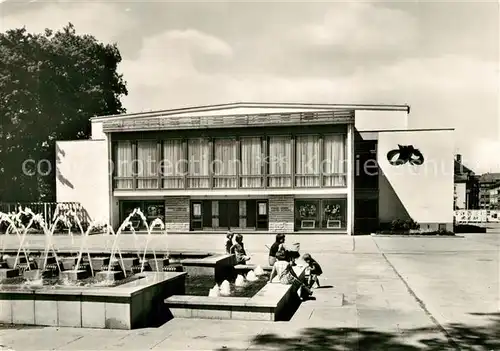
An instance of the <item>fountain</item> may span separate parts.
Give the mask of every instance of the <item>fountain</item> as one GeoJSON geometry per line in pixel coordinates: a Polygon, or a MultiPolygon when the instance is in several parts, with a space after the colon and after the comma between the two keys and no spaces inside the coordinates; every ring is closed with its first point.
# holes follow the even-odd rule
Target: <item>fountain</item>
{"type": "Polygon", "coordinates": [[[246,279],[251,282],[257,281],[258,279],[258,278],[254,272],[255,271],[249,271],[246,276],[246,279]]]}
{"type": "Polygon", "coordinates": [[[265,273],[262,267],[261,266],[257,266],[254,270],[254,274],[258,277],[264,275],[265,273]]]}
{"type": "Polygon", "coordinates": [[[215,286],[209,290],[209,292],[208,296],[211,297],[219,297],[220,295],[220,289],[218,285],[216,283],[215,286]]]}
{"type": "MultiPolygon", "coordinates": [[[[148,266],[146,266],[147,261],[146,256],[151,240],[151,236],[154,229],[158,227],[163,230],[165,227],[161,219],[157,218],[149,225],[147,219],[140,209],[134,209],[124,221],[115,233],[110,255],[108,269],[97,274],[101,276],[100,280],[113,281],[127,276],[127,272],[133,271],[138,269],[138,273],[143,273],[148,266]],[[134,236],[134,245],[137,249],[136,242],[136,235],[132,220],[133,216],[138,216],[143,224],[145,225],[147,232],[145,245],[141,257],[139,252],[137,252],[137,258],[123,258],[119,245],[120,236],[124,230],[129,229],[131,230],[134,236]],[[117,270],[117,264],[119,262],[120,270],[117,270]],[[119,261],[116,258],[116,252],[119,256],[119,261]]],[[[162,265],[160,270],[160,263],[156,255],[155,249],[153,247],[153,260],[155,264],[156,271],[161,271],[164,266],[168,265],[168,258],[161,261],[162,265]]],[[[112,227],[108,229],[112,232],[112,227]]]]}
{"type": "Polygon", "coordinates": [[[235,286],[240,287],[244,286],[245,284],[245,278],[243,276],[239,274],[236,279],[235,282],[235,286]]]}
{"type": "Polygon", "coordinates": [[[166,318],[164,299],[171,295],[184,293],[186,272],[160,272],[160,260],[153,246],[152,251],[153,257],[152,266],[158,271],[150,273],[151,265],[146,263],[155,228],[164,229],[164,224],[158,219],[149,224],[140,210],[136,209],[115,233],[112,227],[105,224],[101,228],[113,238],[110,257],[101,258],[91,256],[89,246],[90,235],[94,229],[101,227],[100,223],[90,223],[85,230],[76,212],[61,207],[52,223],[46,223],[42,216],[35,214],[29,209],[19,209],[18,213],[0,213],[0,223],[5,222],[8,226],[4,239],[13,234],[17,237],[15,258],[5,254],[8,240],[2,240],[2,255],[5,259],[0,267],[0,303],[9,313],[0,313],[0,323],[120,329],[128,329],[148,326],[166,318]],[[136,251],[136,257],[124,257],[119,243],[120,235],[124,229],[131,227],[131,217],[137,214],[147,226],[147,235],[143,247],[136,251]],[[69,258],[55,247],[54,233],[61,222],[68,227],[68,237],[74,245],[74,236],[71,228],[76,227],[81,233],[77,255],[69,258]],[[43,247],[38,257],[31,257],[28,232],[35,224],[44,235],[43,247]],[[26,269],[20,277],[19,271],[24,264],[26,269]],[[108,310],[107,305],[116,307],[108,310]],[[11,262],[12,267],[8,267],[7,262],[11,262]],[[54,276],[48,273],[60,273],[54,276]],[[124,279],[120,280],[120,273],[124,279]]]}
{"type": "MultiPolygon", "coordinates": [[[[165,235],[168,233],[165,230],[165,224],[158,218],[154,219],[150,226],[145,216],[139,209],[137,213],[141,219],[145,226],[147,231],[146,243],[144,247],[143,257],[141,261],[141,272],[143,272],[145,267],[147,250],[150,243],[152,232],[156,227],[164,231],[165,235]]],[[[154,246],[152,250],[153,252],[153,258],[156,270],[156,271],[160,271],[160,263],[157,258],[154,246]]],[[[165,264],[168,265],[168,258],[162,261],[161,263],[162,269],[165,264]]],[[[165,243],[167,240],[165,237],[165,243]]]]}
{"type": "MultiPolygon", "coordinates": [[[[19,275],[19,269],[17,268],[19,260],[19,254],[22,249],[24,256],[25,262],[29,271],[32,267],[30,263],[29,256],[24,246],[25,233],[27,232],[27,228],[25,228],[20,220],[20,215],[22,212],[21,208],[18,215],[12,213],[10,214],[0,213],[0,223],[5,222],[9,224],[5,235],[9,235],[10,231],[14,230],[19,241],[19,246],[18,253],[15,258],[13,262],[10,260],[10,256],[6,255],[2,255],[2,260],[0,271],[0,278],[7,278],[14,277],[19,275]],[[19,233],[18,225],[24,227],[24,234],[19,233]]],[[[3,239],[2,250],[2,254],[4,254],[5,250],[5,243],[6,239],[3,239]]],[[[30,225],[33,223],[31,221],[30,225]]]]}
{"type": "MultiPolygon", "coordinates": [[[[234,319],[277,318],[290,294],[290,288],[279,284],[267,284],[268,277],[259,266],[247,273],[247,277],[235,274],[233,255],[211,255],[179,253],[180,263],[169,264],[168,258],[157,257],[159,245],[153,245],[153,240],[167,238],[163,223],[159,218],[149,223],[146,216],[136,208],[115,231],[107,223],[102,226],[111,239],[106,244],[105,257],[98,257],[90,251],[92,229],[101,226],[94,222],[84,229],[76,212],[69,210],[61,210],[50,225],[28,209],[21,210],[16,214],[0,214],[0,219],[9,224],[8,233],[15,241],[16,255],[12,260],[17,269],[27,261],[26,272],[17,280],[2,279],[0,290],[0,305],[6,307],[7,314],[0,314],[0,323],[5,323],[121,329],[149,326],[153,321],[165,319],[170,314],[167,308],[176,309],[176,299],[184,311],[197,309],[205,311],[209,316],[215,305],[220,319],[220,311],[234,319]],[[59,222],[81,231],[78,251],[69,258],[60,250],[56,250],[54,233],[59,222]],[[29,228],[35,225],[40,227],[44,235],[42,252],[39,257],[30,257],[30,251],[36,244],[27,243],[29,228]],[[124,251],[121,242],[123,231],[131,229],[134,240],[134,247],[124,251]],[[138,236],[132,223],[134,217],[139,219],[146,230],[146,235],[138,236]],[[46,272],[59,273],[59,277],[48,277],[46,272]],[[258,311],[263,308],[271,312],[265,315],[258,311]],[[159,228],[164,235],[154,235],[159,228]],[[174,300],[168,301],[171,295],[177,296],[174,300]],[[188,272],[173,271],[179,268],[188,272]],[[190,282],[186,282],[187,272],[190,282]],[[201,291],[193,294],[192,290],[201,291]]],[[[75,243],[73,231],[68,229],[67,239],[75,243]]],[[[298,276],[304,273],[298,269],[298,276]]],[[[2,253],[6,246],[3,241],[2,253]]]]}
{"type": "Polygon", "coordinates": [[[225,280],[221,283],[220,288],[220,294],[223,296],[229,296],[231,293],[230,285],[229,281],[225,280]]]}
{"type": "MultiPolygon", "coordinates": [[[[61,271],[57,257],[56,251],[53,245],[53,233],[58,222],[65,219],[58,217],[51,228],[47,227],[41,215],[34,214],[29,208],[24,209],[20,208],[18,214],[1,214],[0,219],[10,224],[6,231],[6,235],[9,235],[10,231],[14,230],[19,240],[19,244],[12,268],[7,268],[11,271],[4,269],[5,277],[13,277],[19,275],[20,271],[17,266],[22,262],[22,266],[23,275],[31,280],[37,281],[42,278],[43,273],[49,270],[52,271],[56,270],[61,271]],[[26,237],[33,224],[38,224],[43,231],[45,239],[45,247],[43,257],[38,259],[36,270],[33,265],[25,246],[26,241],[26,237]],[[25,216],[31,217],[28,223],[25,227],[20,217],[25,216]],[[53,256],[49,261],[49,255],[52,251],[53,256]],[[25,255],[21,259],[21,251],[25,255]],[[19,228],[24,232],[20,233],[19,228]]],[[[6,263],[9,267],[9,258],[6,258],[6,263]]]]}

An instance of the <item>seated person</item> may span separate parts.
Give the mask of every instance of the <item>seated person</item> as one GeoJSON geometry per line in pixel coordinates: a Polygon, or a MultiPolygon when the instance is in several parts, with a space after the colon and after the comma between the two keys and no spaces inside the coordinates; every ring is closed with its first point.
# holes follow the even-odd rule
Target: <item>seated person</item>
{"type": "Polygon", "coordinates": [[[305,255],[304,253],[303,259],[306,263],[307,264],[309,269],[308,286],[310,288],[312,288],[315,283],[319,289],[320,285],[318,277],[323,273],[322,270],[321,266],[319,264],[316,260],[312,258],[310,254],[306,253],[305,255]]]}
{"type": "Polygon", "coordinates": [[[294,266],[296,265],[295,260],[299,258],[300,256],[300,255],[299,251],[295,250],[287,250],[288,259],[292,266],[294,266]]]}
{"type": "Polygon", "coordinates": [[[231,254],[235,254],[236,258],[236,264],[246,264],[246,262],[251,259],[250,258],[246,253],[243,242],[243,236],[240,234],[236,234],[234,238],[235,244],[231,247],[230,252],[231,254]]]}
{"type": "Polygon", "coordinates": [[[231,254],[231,251],[230,251],[233,245],[233,241],[234,233],[233,233],[230,231],[228,231],[226,237],[227,238],[225,246],[226,252],[227,254],[231,254]]]}
{"type": "Polygon", "coordinates": [[[282,246],[285,242],[285,234],[281,233],[280,233],[276,235],[276,237],[275,241],[269,250],[269,254],[268,261],[270,266],[274,265],[277,259],[276,258],[276,254],[278,251],[280,247],[281,244],[282,246]]]}
{"type": "Polygon", "coordinates": [[[269,283],[293,284],[297,288],[299,296],[304,300],[309,298],[313,294],[307,286],[303,284],[297,276],[294,270],[287,254],[285,250],[280,249],[276,254],[276,258],[277,260],[273,266],[269,279],[269,283]]]}

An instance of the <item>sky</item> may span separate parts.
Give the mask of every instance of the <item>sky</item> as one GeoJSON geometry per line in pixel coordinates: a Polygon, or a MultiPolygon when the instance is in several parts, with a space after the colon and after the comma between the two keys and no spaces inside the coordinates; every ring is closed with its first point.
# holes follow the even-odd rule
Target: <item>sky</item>
{"type": "Polygon", "coordinates": [[[128,112],[135,112],[231,102],[266,102],[410,104],[409,124],[411,128],[456,128],[456,152],[461,154],[465,164],[477,173],[500,172],[499,31],[499,2],[402,1],[394,2],[355,1],[305,2],[233,2],[113,1],[96,1],[0,0],[0,31],[25,26],[29,31],[39,32],[48,27],[57,31],[69,22],[74,24],[78,33],[95,35],[98,40],[108,43],[117,43],[123,58],[119,69],[127,83],[129,95],[122,100],[128,112]]]}

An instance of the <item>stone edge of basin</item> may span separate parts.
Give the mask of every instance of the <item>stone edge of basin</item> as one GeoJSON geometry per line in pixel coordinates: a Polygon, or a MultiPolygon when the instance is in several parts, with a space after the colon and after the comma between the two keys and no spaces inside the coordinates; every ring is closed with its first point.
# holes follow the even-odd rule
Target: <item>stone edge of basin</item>
{"type": "MultiPolygon", "coordinates": [[[[193,309],[203,309],[205,306],[211,309],[217,307],[225,310],[234,308],[247,310],[251,312],[253,308],[264,308],[277,309],[282,302],[291,293],[292,285],[286,285],[278,283],[268,283],[263,287],[253,296],[249,298],[245,297],[235,297],[227,296],[215,297],[203,296],[181,295],[173,295],[165,300],[165,304],[170,308],[193,309]]],[[[294,269],[298,277],[303,279],[305,274],[306,266],[295,266],[294,269]]]]}
{"type": "MultiPolygon", "coordinates": [[[[88,296],[133,297],[143,290],[160,284],[166,280],[172,280],[179,279],[187,274],[186,272],[144,272],[136,274],[136,275],[142,278],[114,287],[86,287],[38,288],[31,288],[27,287],[16,290],[2,289],[0,286],[0,296],[4,294],[8,299],[8,295],[29,295],[31,294],[41,296],[56,295],[79,296],[77,295],[88,296]]],[[[5,300],[5,298],[0,298],[0,300],[5,300]]]]}

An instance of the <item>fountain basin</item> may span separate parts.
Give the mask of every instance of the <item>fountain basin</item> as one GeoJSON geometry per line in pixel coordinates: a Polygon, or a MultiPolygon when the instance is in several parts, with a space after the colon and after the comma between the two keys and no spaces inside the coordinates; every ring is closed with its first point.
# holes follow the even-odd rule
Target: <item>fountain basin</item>
{"type": "MultiPolygon", "coordinates": [[[[278,283],[268,283],[252,297],[220,297],[177,295],[172,296],[166,299],[165,303],[174,317],[183,318],[229,319],[234,320],[282,321],[291,318],[300,304],[300,299],[298,298],[297,291],[293,285],[286,285],[278,283]]],[[[305,267],[295,266],[294,269],[298,277],[303,281],[305,273],[305,267]]]]}
{"type": "MultiPolygon", "coordinates": [[[[245,274],[252,270],[256,269],[257,267],[257,265],[251,264],[239,264],[234,266],[235,271],[239,274],[245,274]]],[[[272,271],[272,267],[270,266],[262,266],[264,267],[260,267],[266,272],[270,272],[272,271]]]]}
{"type": "MultiPolygon", "coordinates": [[[[37,268],[41,268],[44,266],[44,262],[45,258],[41,256],[37,257],[35,257],[34,260],[36,264],[37,268]]],[[[49,265],[56,265],[57,263],[56,257],[52,256],[48,256],[47,259],[46,264],[49,265]]]]}
{"type": "Polygon", "coordinates": [[[72,282],[80,280],[87,278],[91,274],[89,274],[88,270],[67,270],[69,271],[64,271],[60,272],[60,277],[69,281],[72,282]]]}
{"type": "MultiPolygon", "coordinates": [[[[9,268],[13,269],[16,261],[16,257],[14,256],[7,256],[9,257],[5,257],[4,260],[9,268]]],[[[24,255],[18,257],[17,264],[23,264],[27,265],[28,263],[25,256],[24,255]]]]}
{"type": "Polygon", "coordinates": [[[235,262],[235,255],[217,255],[215,256],[210,256],[205,258],[197,259],[185,259],[181,261],[181,263],[188,275],[196,276],[207,275],[215,277],[215,281],[221,282],[231,275],[233,274],[235,262]]]}
{"type": "MultiPolygon", "coordinates": [[[[211,288],[213,288],[216,282],[220,287],[221,281],[215,281],[214,277],[210,275],[202,275],[192,276],[188,275],[186,279],[186,287],[185,291],[186,295],[199,296],[206,296],[211,288]]],[[[236,286],[235,282],[231,279],[230,292],[230,297],[244,297],[248,298],[253,296],[264,286],[265,286],[269,278],[268,273],[267,275],[262,276],[256,281],[253,282],[245,281],[243,286],[236,286]]]]}
{"type": "Polygon", "coordinates": [[[124,257],[123,259],[119,260],[117,258],[117,262],[123,262],[124,267],[121,268],[127,271],[132,271],[132,269],[140,264],[140,261],[138,257],[124,257]]]}
{"type": "Polygon", "coordinates": [[[92,257],[90,260],[90,265],[91,265],[93,270],[95,271],[99,271],[103,269],[103,266],[108,266],[110,262],[110,258],[108,257],[92,257]]]}
{"type": "Polygon", "coordinates": [[[4,268],[0,268],[0,280],[19,276],[19,269],[4,268]]]}
{"type": "Polygon", "coordinates": [[[165,267],[166,267],[170,264],[170,260],[167,258],[159,258],[155,259],[153,258],[148,260],[149,266],[155,271],[163,271],[165,267]]]}
{"type": "Polygon", "coordinates": [[[65,270],[69,270],[73,269],[75,264],[76,264],[77,258],[75,257],[62,257],[64,258],[60,258],[60,264],[62,269],[65,270]]]}
{"type": "Polygon", "coordinates": [[[184,293],[185,273],[163,272],[145,272],[137,275],[139,279],[114,287],[57,287],[23,288],[15,290],[0,289],[0,323],[9,324],[109,329],[132,329],[159,325],[171,318],[164,303],[164,299],[170,296],[184,293]]]}
{"type": "Polygon", "coordinates": [[[123,279],[125,277],[123,271],[119,270],[121,271],[105,271],[97,272],[95,277],[97,281],[115,281],[123,279]]]}

